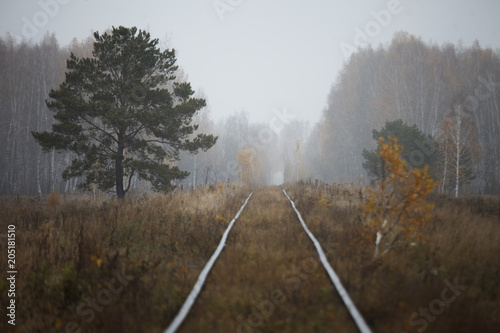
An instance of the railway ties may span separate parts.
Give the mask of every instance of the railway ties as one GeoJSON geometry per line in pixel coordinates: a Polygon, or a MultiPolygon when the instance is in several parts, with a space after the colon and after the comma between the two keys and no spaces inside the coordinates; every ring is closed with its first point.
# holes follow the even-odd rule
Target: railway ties
{"type": "Polygon", "coordinates": [[[329,264],[321,247],[310,232],[295,206],[285,191],[281,192],[278,188],[264,188],[258,190],[246,200],[237,215],[229,225],[218,248],[203,270],[195,285],[178,314],[165,332],[258,332],[262,331],[301,332],[314,331],[371,332],[357,310],[338,278],[329,264]]]}

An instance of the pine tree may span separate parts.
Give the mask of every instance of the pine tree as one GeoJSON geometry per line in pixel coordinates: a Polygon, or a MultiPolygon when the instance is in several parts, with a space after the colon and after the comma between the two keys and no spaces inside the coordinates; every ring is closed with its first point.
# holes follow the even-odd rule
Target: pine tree
{"type": "Polygon", "coordinates": [[[191,97],[194,93],[189,83],[172,83],[175,79],[176,64],[175,49],[162,51],[158,47],[159,39],[151,39],[150,34],[144,31],[120,26],[109,33],[100,34],[96,31],[92,57],[78,58],[72,53],[68,60],[66,78],[59,88],[50,92],[47,106],[53,112],[56,122],[52,127],[52,132],[32,132],[33,136],[45,151],[71,151],[75,156],[71,164],[63,173],[64,179],[85,176],[85,182],[80,186],[87,189],[95,184],[102,190],[115,190],[118,198],[124,198],[134,176],[151,182],[153,190],[167,192],[173,188],[172,181],[185,178],[188,174],[169,164],[178,159],[180,151],[196,152],[200,150],[207,150],[215,144],[217,138],[211,135],[199,134],[192,140],[187,138],[198,128],[191,121],[194,114],[205,106],[205,100],[191,97]]]}
{"type": "MultiPolygon", "coordinates": [[[[391,122],[387,121],[384,127],[379,131],[373,129],[373,139],[378,140],[381,136],[386,141],[390,137],[395,137],[403,148],[401,152],[401,157],[407,162],[409,167],[421,168],[427,165],[431,174],[435,173],[436,151],[437,143],[430,137],[423,134],[415,125],[410,126],[399,119],[391,122]]],[[[365,161],[362,166],[368,171],[369,175],[376,179],[385,178],[383,160],[380,155],[380,144],[375,151],[362,150],[365,161]]]]}

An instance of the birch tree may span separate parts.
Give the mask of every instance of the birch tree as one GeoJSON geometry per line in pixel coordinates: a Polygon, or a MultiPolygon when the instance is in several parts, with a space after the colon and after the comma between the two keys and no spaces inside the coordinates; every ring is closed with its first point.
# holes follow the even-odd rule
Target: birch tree
{"type": "Polygon", "coordinates": [[[461,104],[455,104],[453,114],[445,118],[440,126],[441,132],[439,138],[441,158],[442,190],[450,188],[455,197],[458,197],[463,186],[475,178],[474,167],[481,158],[480,147],[477,135],[477,126],[474,120],[466,116],[464,108],[461,104]]]}

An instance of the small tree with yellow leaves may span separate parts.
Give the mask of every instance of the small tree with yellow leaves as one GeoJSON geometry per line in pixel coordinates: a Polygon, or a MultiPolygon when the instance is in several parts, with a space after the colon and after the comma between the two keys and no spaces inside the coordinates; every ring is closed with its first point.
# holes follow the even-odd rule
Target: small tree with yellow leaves
{"type": "Polygon", "coordinates": [[[380,148],[378,154],[382,161],[382,169],[384,176],[371,187],[367,188],[367,200],[364,206],[364,216],[371,235],[375,236],[375,259],[386,253],[399,242],[404,242],[408,244],[421,240],[423,236],[422,228],[429,221],[432,216],[433,205],[426,203],[426,196],[431,192],[437,184],[429,175],[427,166],[421,169],[415,168],[411,169],[401,156],[403,149],[398,143],[396,138],[389,137],[386,143],[381,136],[378,141],[380,148]]]}
{"type": "Polygon", "coordinates": [[[236,159],[240,167],[240,180],[244,183],[249,185],[255,183],[258,179],[259,173],[260,163],[257,153],[255,149],[247,148],[239,149],[236,159]]]}

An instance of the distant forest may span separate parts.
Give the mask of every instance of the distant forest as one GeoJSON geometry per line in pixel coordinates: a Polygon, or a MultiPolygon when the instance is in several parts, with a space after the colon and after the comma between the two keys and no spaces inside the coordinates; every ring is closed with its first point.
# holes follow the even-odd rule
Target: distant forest
{"type": "MultiPolygon", "coordinates": [[[[371,131],[381,129],[387,121],[400,119],[409,125],[415,125],[422,132],[433,139],[437,146],[434,152],[438,163],[433,176],[442,183],[438,191],[451,193],[454,185],[449,167],[462,155],[455,151],[466,152],[467,180],[461,193],[480,194],[500,194],[500,52],[481,47],[478,42],[469,47],[450,44],[439,45],[427,43],[405,32],[396,33],[390,45],[361,49],[352,55],[336,78],[332,78],[333,84],[320,122],[312,126],[287,116],[286,110],[278,110],[269,123],[251,124],[245,112],[238,112],[218,122],[212,121],[208,108],[194,118],[201,132],[219,135],[218,143],[207,152],[196,155],[182,154],[179,161],[167,161],[190,173],[189,177],[175,185],[185,188],[220,182],[243,181],[262,184],[309,179],[340,183],[356,182],[366,184],[371,180],[363,166],[363,149],[375,150],[376,144],[371,131]]],[[[56,88],[63,82],[67,59],[72,51],[78,57],[92,57],[93,40],[74,41],[68,46],[60,47],[54,35],[47,35],[40,43],[18,42],[7,36],[0,39],[0,171],[0,194],[47,194],[54,190],[66,193],[77,191],[77,185],[82,179],[63,180],[61,174],[71,161],[71,156],[65,153],[44,153],[31,135],[32,131],[50,130],[54,120],[45,103],[51,89],[56,88]]],[[[137,191],[148,190],[149,185],[138,181],[132,185],[137,191]]],[[[176,79],[181,82],[186,76],[180,69],[176,79]]]]}
{"type": "MultiPolygon", "coordinates": [[[[445,163],[453,158],[447,151],[459,134],[465,134],[458,140],[465,150],[476,150],[472,161],[467,161],[473,175],[465,191],[475,194],[500,194],[500,52],[482,48],[477,41],[468,48],[451,44],[438,45],[425,43],[420,39],[404,32],[395,35],[389,46],[363,49],[352,55],[338,76],[328,97],[328,104],[323,113],[323,118],[314,128],[309,139],[307,165],[308,172],[327,182],[341,182],[366,181],[366,170],[362,169],[363,159],[362,152],[364,148],[374,149],[376,142],[372,137],[372,130],[381,128],[386,122],[400,119],[410,125],[415,124],[419,130],[433,138],[439,145],[436,150],[438,167],[435,175],[436,179],[450,183],[452,179],[443,179],[445,163]],[[460,110],[461,131],[455,131],[457,123],[457,109],[460,110]]],[[[442,191],[450,192],[453,183],[450,188],[444,187],[442,191]]]]}

